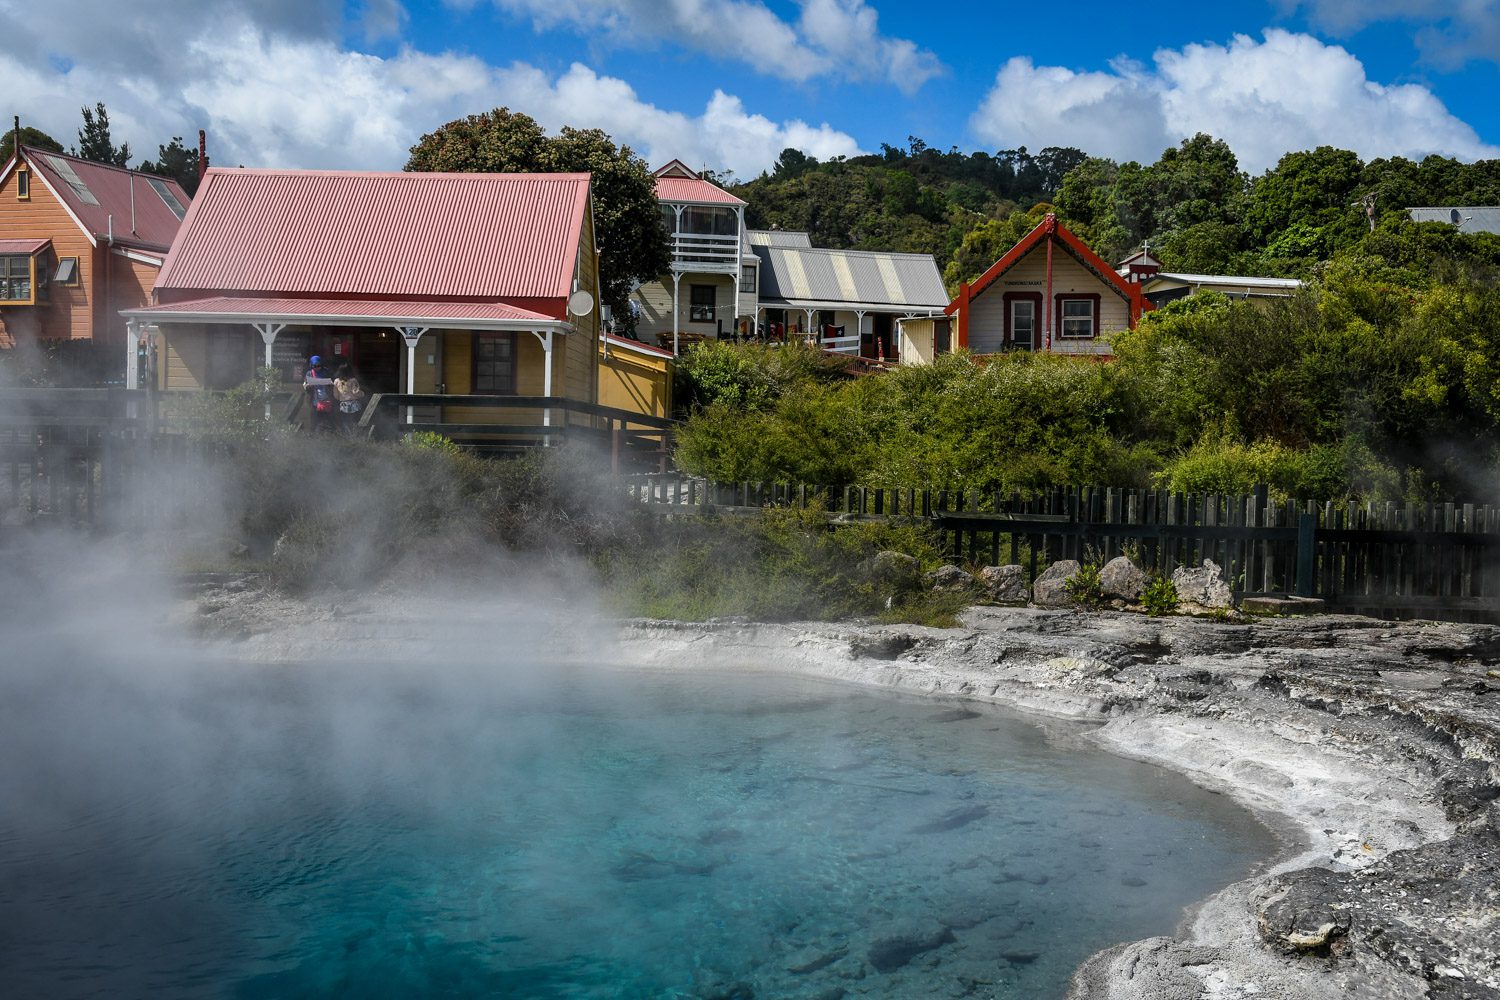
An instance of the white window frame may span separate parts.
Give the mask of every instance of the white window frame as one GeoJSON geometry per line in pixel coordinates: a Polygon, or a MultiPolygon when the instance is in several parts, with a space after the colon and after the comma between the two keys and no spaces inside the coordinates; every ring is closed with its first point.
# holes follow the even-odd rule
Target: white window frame
{"type": "Polygon", "coordinates": [[[1014,298],[1009,301],[1010,315],[1010,322],[1009,327],[1011,338],[1008,346],[1019,348],[1023,341],[1017,336],[1018,324],[1017,308],[1023,306],[1029,310],[1030,314],[1029,320],[1030,324],[1029,334],[1024,341],[1024,349],[1032,350],[1037,340],[1038,304],[1034,298],[1014,298]]]}
{"type": "Polygon", "coordinates": [[[1059,336],[1064,339],[1082,340],[1095,338],[1098,327],[1098,321],[1096,300],[1090,296],[1058,296],[1059,336]],[[1087,305],[1088,312],[1086,316],[1069,316],[1068,307],[1076,302],[1087,305]],[[1070,324],[1076,324],[1082,321],[1087,322],[1087,333],[1070,333],[1070,324]]]}

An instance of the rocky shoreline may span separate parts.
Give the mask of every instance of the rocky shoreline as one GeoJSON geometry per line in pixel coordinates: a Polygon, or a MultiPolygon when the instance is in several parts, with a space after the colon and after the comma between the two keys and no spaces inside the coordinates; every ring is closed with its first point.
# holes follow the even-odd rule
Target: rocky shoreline
{"type": "Polygon", "coordinates": [[[1176,936],[1123,944],[1095,956],[1073,977],[1073,998],[1304,998],[1365,997],[1500,998],[1500,678],[1500,630],[1483,626],[1387,622],[1333,615],[1238,624],[1199,619],[974,607],[956,631],[890,626],[634,623],[621,642],[631,661],[657,667],[767,665],[858,683],[1004,704],[1047,715],[1104,722],[1091,738],[1120,754],[1169,766],[1230,795],[1295,833],[1298,845],[1262,875],[1231,886],[1198,907],[1176,936]]]}
{"type": "MultiPolygon", "coordinates": [[[[1134,614],[975,607],[956,630],[874,625],[641,622],[553,637],[574,650],[610,642],[621,663],[656,669],[775,669],[935,696],[991,702],[1056,717],[1102,723],[1089,738],[1120,754],[1170,767],[1241,801],[1288,834],[1289,851],[1261,874],[1231,886],[1197,906],[1175,935],[1122,944],[1092,957],[1073,977],[1072,998],[1440,998],[1446,1000],[1500,1000],[1500,670],[1500,628],[1321,616],[1240,623],[1183,617],[1156,619],[1134,614]]],[[[232,640],[237,656],[267,661],[303,659],[309,646],[378,638],[387,656],[431,648],[431,622],[421,606],[376,595],[299,603],[236,581],[206,586],[182,606],[184,619],[204,638],[232,640]]],[[[473,609],[448,628],[484,630],[485,612],[473,609]]]]}

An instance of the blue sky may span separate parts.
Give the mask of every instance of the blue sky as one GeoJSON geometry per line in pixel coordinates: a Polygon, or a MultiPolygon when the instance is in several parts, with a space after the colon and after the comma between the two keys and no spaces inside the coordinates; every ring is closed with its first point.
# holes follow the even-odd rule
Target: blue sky
{"type": "Polygon", "coordinates": [[[752,177],[789,144],[823,158],[905,144],[907,135],[963,150],[1070,144],[1111,158],[1153,160],[1163,147],[1201,130],[1227,139],[1249,171],[1259,174],[1286,151],[1325,143],[1355,149],[1365,157],[1442,153],[1467,159],[1500,157],[1500,0],[1363,0],[1253,0],[1209,5],[1165,2],[1137,6],[1097,3],[1001,5],[934,0],[376,0],[157,0],[155,17],[143,18],[138,5],[86,0],[44,7],[22,0],[0,0],[0,90],[11,102],[3,108],[67,142],[74,138],[81,104],[107,103],[118,135],[144,153],[169,137],[207,128],[215,163],[260,166],[398,169],[415,139],[448,119],[502,105],[527,112],[552,129],[567,124],[604,128],[657,163],[671,156],[752,177]]]}

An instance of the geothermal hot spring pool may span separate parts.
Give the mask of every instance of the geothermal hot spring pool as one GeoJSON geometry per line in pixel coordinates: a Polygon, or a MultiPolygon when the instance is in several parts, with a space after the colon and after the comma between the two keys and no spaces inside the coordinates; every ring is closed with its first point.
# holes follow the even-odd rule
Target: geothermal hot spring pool
{"type": "Polygon", "coordinates": [[[1190,903],[1239,878],[1277,850],[1273,835],[1232,802],[1167,771],[1102,753],[1079,739],[1083,730],[996,711],[766,674],[382,668],[321,663],[292,668],[197,662],[148,670],[107,664],[19,667],[13,662],[0,688],[0,994],[19,997],[716,997],[1062,997],[1070,972],[1089,954],[1114,942],[1171,932],[1190,903]]]}

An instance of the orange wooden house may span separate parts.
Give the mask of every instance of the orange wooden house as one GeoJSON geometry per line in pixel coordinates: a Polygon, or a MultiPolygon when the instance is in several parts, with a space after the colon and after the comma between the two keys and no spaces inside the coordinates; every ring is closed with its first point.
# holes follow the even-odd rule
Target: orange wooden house
{"type": "Polygon", "coordinates": [[[119,168],[22,145],[0,171],[0,350],[50,341],[93,341],[110,361],[110,372],[124,372],[126,324],[119,311],[145,305],[189,203],[189,197],[173,179],[119,168]]]}

